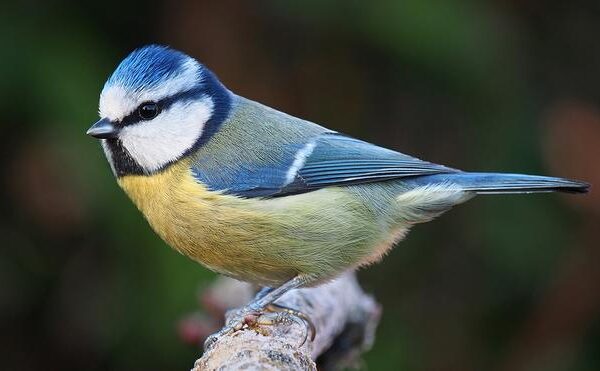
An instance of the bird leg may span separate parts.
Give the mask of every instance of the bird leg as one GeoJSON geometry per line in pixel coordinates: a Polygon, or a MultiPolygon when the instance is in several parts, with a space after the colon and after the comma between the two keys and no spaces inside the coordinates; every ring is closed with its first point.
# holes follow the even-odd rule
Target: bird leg
{"type": "Polygon", "coordinates": [[[265,287],[267,286],[263,287],[255,294],[254,300],[257,300],[263,297],[273,290],[273,288],[271,287],[265,287]]]}
{"type": "MultiPolygon", "coordinates": [[[[297,276],[278,287],[267,290],[267,288],[262,289],[253,300],[243,307],[237,310],[232,314],[227,316],[229,318],[225,326],[218,332],[208,337],[203,348],[207,349],[221,337],[242,329],[250,323],[257,323],[256,319],[261,316],[267,307],[283,295],[290,290],[300,287],[308,281],[305,276],[297,276]]],[[[305,315],[298,315],[299,312],[283,307],[279,307],[286,309],[277,311],[296,315],[302,319],[307,318],[305,315]]],[[[312,325],[311,329],[315,328],[312,325]]]]}

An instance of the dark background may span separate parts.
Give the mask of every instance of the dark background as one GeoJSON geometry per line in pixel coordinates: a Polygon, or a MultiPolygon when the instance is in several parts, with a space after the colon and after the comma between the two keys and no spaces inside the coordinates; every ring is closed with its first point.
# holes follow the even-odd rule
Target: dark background
{"type": "MultiPolygon", "coordinates": [[[[201,348],[184,344],[176,333],[179,318],[198,308],[197,294],[215,275],[169,249],[153,232],[117,186],[97,142],[83,133],[97,118],[97,100],[105,79],[129,51],[149,42],[165,43],[180,49],[206,63],[233,92],[366,140],[436,162],[468,170],[498,170],[575,177],[600,185],[600,3],[596,1],[440,1],[426,0],[388,1],[148,1],[141,3],[111,0],[91,2],[34,0],[2,4],[0,15],[0,109],[2,140],[0,146],[0,368],[4,370],[189,370],[201,348]]],[[[384,312],[374,349],[366,355],[363,367],[373,370],[591,370],[600,369],[600,238],[600,192],[583,196],[543,195],[480,197],[426,225],[420,225],[382,263],[360,273],[361,283],[383,304],[384,312]]]]}

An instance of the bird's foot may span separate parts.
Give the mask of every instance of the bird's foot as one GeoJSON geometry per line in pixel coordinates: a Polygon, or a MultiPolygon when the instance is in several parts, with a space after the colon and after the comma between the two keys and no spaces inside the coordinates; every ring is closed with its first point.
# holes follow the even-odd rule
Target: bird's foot
{"type": "Polygon", "coordinates": [[[204,343],[204,349],[206,350],[210,348],[218,339],[222,337],[243,329],[243,328],[252,326],[256,323],[258,318],[262,315],[262,308],[259,308],[252,305],[248,305],[232,312],[229,312],[225,315],[228,319],[224,327],[220,331],[209,336],[204,343]]]}
{"type": "Polygon", "coordinates": [[[291,324],[291,321],[299,324],[304,327],[305,331],[303,339],[299,346],[304,345],[310,334],[310,341],[314,341],[316,334],[316,329],[310,318],[305,314],[297,310],[288,307],[273,303],[270,303],[265,309],[271,315],[275,315],[271,321],[271,323],[264,323],[268,318],[263,319],[263,317],[268,317],[268,314],[264,315],[259,318],[262,324],[269,324],[273,325],[281,323],[286,324],[291,324]]]}
{"type": "Polygon", "coordinates": [[[224,327],[218,332],[209,336],[204,344],[204,349],[207,350],[220,338],[241,330],[246,328],[251,329],[259,333],[266,335],[265,330],[260,326],[271,326],[280,324],[289,325],[295,323],[299,324],[305,328],[305,334],[302,341],[299,346],[304,345],[310,333],[311,341],[314,340],[316,333],[315,327],[310,318],[303,313],[287,307],[272,303],[263,308],[257,308],[251,305],[239,309],[232,313],[227,315],[229,319],[224,327]]]}
{"type": "MultiPolygon", "coordinates": [[[[282,321],[286,315],[288,319],[295,317],[303,321],[304,325],[307,329],[304,341],[301,343],[304,344],[308,335],[308,329],[312,330],[313,338],[315,333],[313,324],[306,315],[292,309],[272,304],[276,300],[288,291],[299,287],[308,282],[308,278],[302,275],[298,275],[276,288],[272,289],[267,288],[260,291],[254,299],[249,304],[234,312],[227,315],[228,320],[224,328],[217,333],[210,336],[205,342],[205,350],[209,349],[221,337],[243,329],[247,327],[257,328],[260,323],[259,319],[266,308],[270,308],[271,313],[280,314],[278,321],[282,321]]],[[[272,324],[277,323],[264,318],[262,324],[272,324]]]]}

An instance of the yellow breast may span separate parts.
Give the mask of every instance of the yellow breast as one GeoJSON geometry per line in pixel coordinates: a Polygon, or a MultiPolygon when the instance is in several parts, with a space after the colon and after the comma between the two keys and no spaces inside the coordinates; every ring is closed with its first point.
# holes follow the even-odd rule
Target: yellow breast
{"type": "Polygon", "coordinates": [[[273,216],[255,207],[257,200],[247,200],[210,191],[194,179],[190,171],[188,160],[183,160],[159,173],[151,176],[132,175],[121,177],[118,181],[120,185],[140,210],[158,235],[177,251],[201,263],[214,271],[248,281],[265,282],[280,282],[290,278],[297,274],[297,270],[292,263],[283,259],[270,249],[271,244],[267,245],[262,237],[269,235],[278,235],[273,216]]]}

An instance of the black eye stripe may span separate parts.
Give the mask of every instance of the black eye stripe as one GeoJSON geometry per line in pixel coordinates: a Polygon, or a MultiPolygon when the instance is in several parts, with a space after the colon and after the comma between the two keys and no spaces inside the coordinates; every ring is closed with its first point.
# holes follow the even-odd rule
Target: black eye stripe
{"type": "MultiPolygon", "coordinates": [[[[199,98],[204,94],[204,89],[198,87],[175,94],[164,98],[158,101],[154,102],[158,108],[159,114],[170,108],[173,104],[199,98]]],[[[146,101],[136,108],[129,114],[118,122],[114,122],[115,126],[122,127],[133,125],[145,121],[140,116],[138,111],[142,105],[147,104],[152,102],[146,101]]]]}

